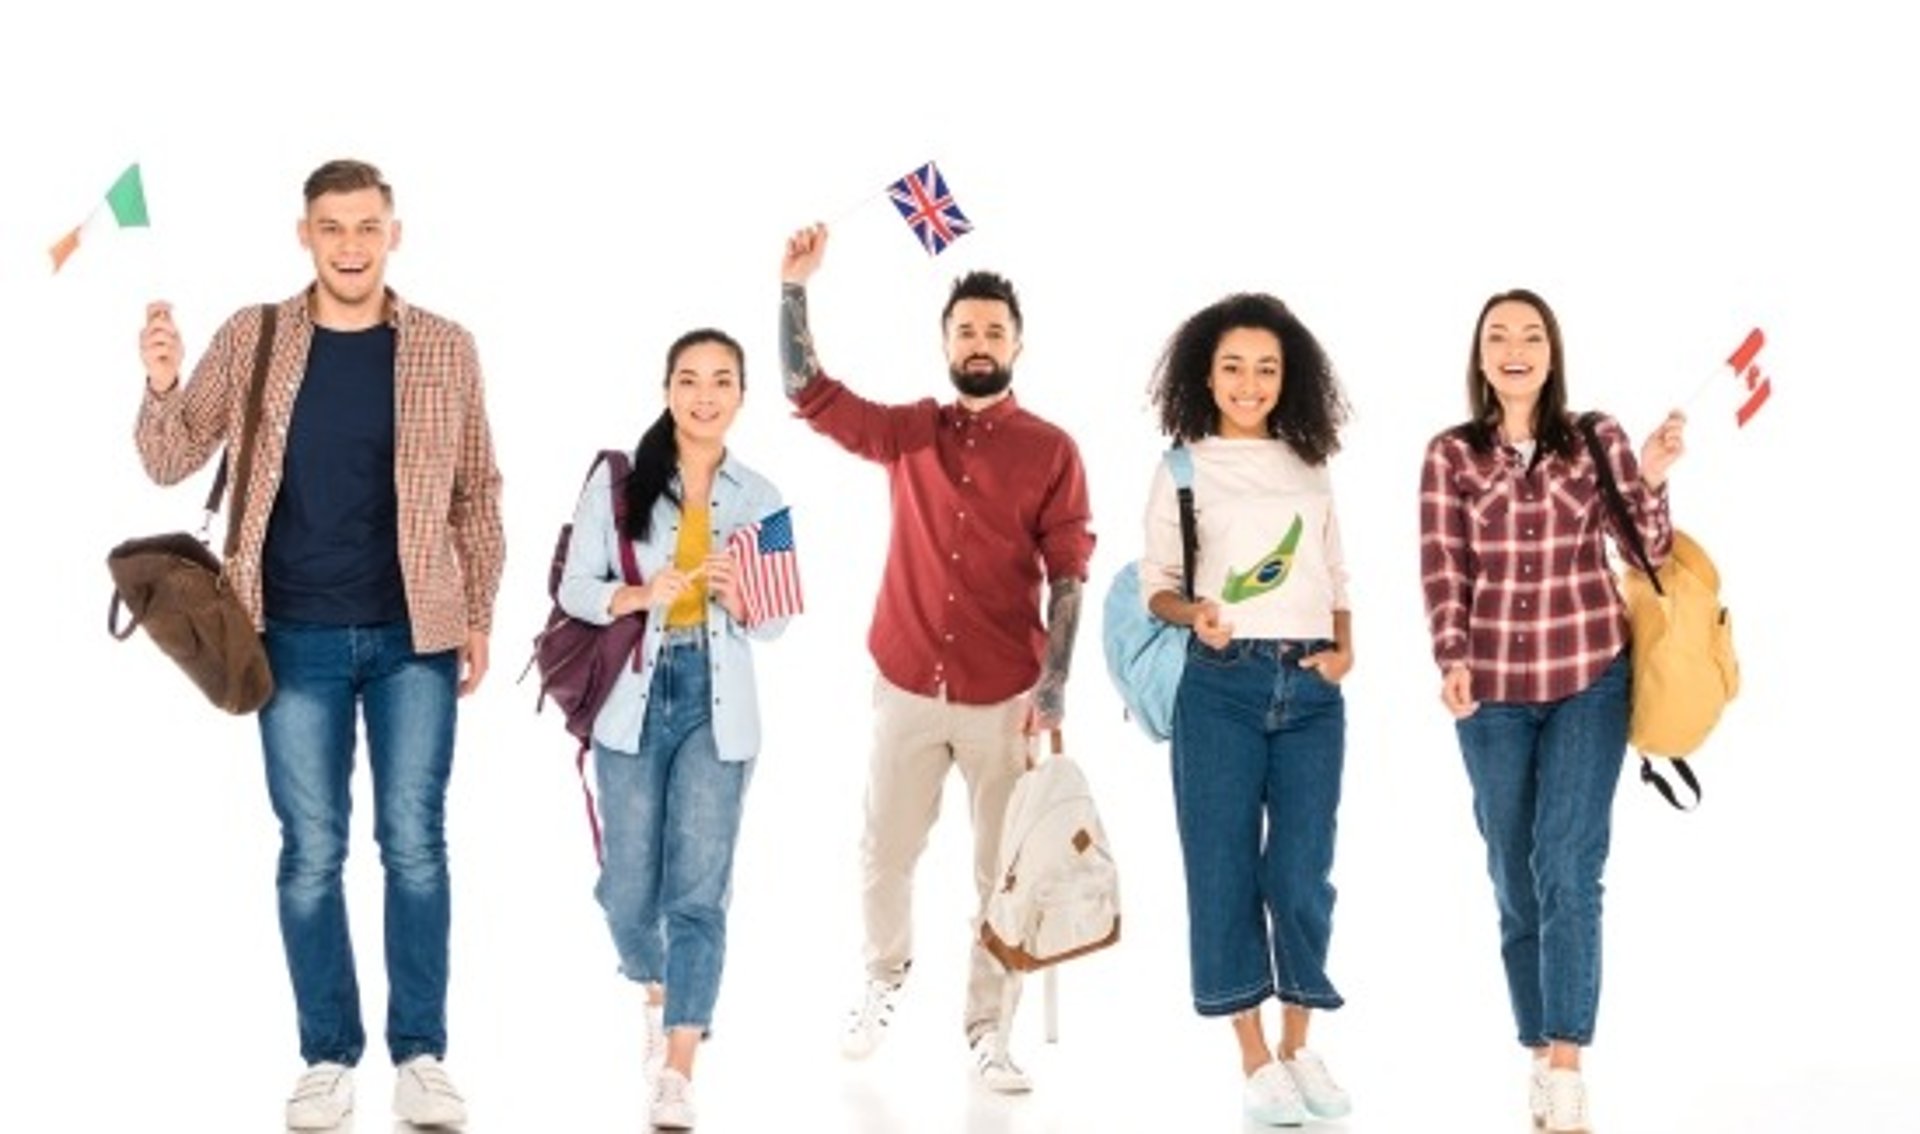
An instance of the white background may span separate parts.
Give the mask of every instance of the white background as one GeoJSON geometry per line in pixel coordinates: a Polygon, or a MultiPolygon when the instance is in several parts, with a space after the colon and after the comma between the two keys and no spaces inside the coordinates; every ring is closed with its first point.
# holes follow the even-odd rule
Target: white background
{"type": "MultiPolygon", "coordinates": [[[[631,443],[656,412],[664,345],[690,325],[719,324],[746,342],[751,388],[733,441],[794,503],[810,611],[759,659],[768,744],[749,798],[717,1037],[701,1064],[707,1128],[1042,1130],[1234,1127],[1237,1078],[1227,1029],[1188,1010],[1182,889],[1163,752],[1131,730],[1099,664],[1097,599],[1139,543],[1143,494],[1158,446],[1143,393],[1156,352],[1183,316],[1235,288],[1280,293],[1327,345],[1357,413],[1334,466],[1357,612],[1333,975],[1350,1002],[1315,1037],[1359,1101],[1351,1130],[1518,1128],[1520,1074],[1498,965],[1493,906],[1450,723],[1438,704],[1418,591],[1415,491],[1423,441],[1462,415],[1465,357],[1481,299],[1514,284],[1541,290],[1563,321],[1574,406],[1607,408],[1637,437],[1696,388],[1689,454],[1673,475],[1674,513],[1722,562],[1746,688],[1699,761],[1709,799],[1686,817],[1624,780],[1608,882],[1606,992],[1590,1075],[1609,1131],[1910,1128],[1916,1009],[1910,563],[1903,558],[1916,253],[1912,41],[1869,3],[1697,12],[1682,6],[1182,4],[1147,17],[994,4],[945,8],[716,5],[645,16],[564,1],[494,16],[466,6],[45,5],[0,16],[0,327],[9,364],[4,426],[6,759],[0,777],[0,1129],[267,1128],[299,1064],[271,886],[277,845],[252,724],[209,711],[150,645],[107,638],[105,550],[124,537],[192,525],[208,473],[167,492],[145,482],[129,439],[141,381],[134,340],[145,298],[171,297],[192,352],[233,308],[293,293],[311,274],[293,236],[304,175],[336,155],[375,160],[395,184],[406,233],[390,281],[476,333],[489,385],[510,543],[487,685],[464,706],[449,825],[455,886],[452,1062],[484,1130],[625,1129],[640,1123],[636,1012],[589,894],[594,871],[566,736],[514,681],[545,610],[547,555],[594,449],[631,443]],[[1018,1038],[1044,1089],[1015,1107],[967,1094],[958,1039],[967,844],[958,780],[922,870],[920,963],[895,1041],[868,1067],[842,1068],[830,1051],[859,970],[855,855],[872,671],[863,646],[887,525],[883,476],[791,420],[777,388],[775,269],[783,235],[813,218],[834,221],[833,247],[811,293],[822,360],[862,392],[891,401],[945,395],[936,312],[955,273],[992,266],[1017,281],[1029,322],[1015,390],[1081,442],[1100,540],[1070,698],[1069,743],[1092,775],[1126,878],[1126,941],[1065,973],[1064,1043],[1041,1051],[1030,1012],[1018,1038]],[[930,261],[879,194],[887,181],[934,157],[978,230],[930,261]],[[154,228],[93,240],[55,277],[45,253],[132,160],[142,162],[154,228]],[[1735,432],[1728,353],[1757,325],[1775,395],[1750,428],[1735,432]]],[[[360,1129],[385,1123],[378,878],[363,777],[349,884],[370,1033],[360,1129]]]]}

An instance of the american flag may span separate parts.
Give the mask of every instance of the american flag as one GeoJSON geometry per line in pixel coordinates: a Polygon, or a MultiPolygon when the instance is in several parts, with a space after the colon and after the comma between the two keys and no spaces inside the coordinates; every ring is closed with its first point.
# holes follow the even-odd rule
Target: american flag
{"type": "Polygon", "coordinates": [[[934,162],[929,162],[907,174],[889,186],[889,197],[930,255],[937,255],[960,236],[970,231],[973,225],[957,206],[934,162]]]}
{"type": "Polygon", "coordinates": [[[738,567],[738,584],[746,615],[745,625],[755,626],[768,620],[800,613],[803,608],[800,580],[789,508],[784,507],[759,521],[737,530],[728,540],[728,551],[738,567]]]}

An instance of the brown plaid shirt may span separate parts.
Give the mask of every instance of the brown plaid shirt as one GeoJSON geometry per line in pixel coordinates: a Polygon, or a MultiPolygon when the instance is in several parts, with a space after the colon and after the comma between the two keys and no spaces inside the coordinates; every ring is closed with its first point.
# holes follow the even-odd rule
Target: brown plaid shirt
{"type": "MultiPolygon", "coordinates": [[[[409,304],[390,292],[386,320],[396,331],[395,485],[397,494],[400,560],[415,649],[425,654],[464,646],[469,630],[488,632],[504,561],[504,535],[499,512],[500,476],[495,464],[477,354],[471,335],[456,323],[409,304]]],[[[215,334],[187,382],[157,396],[149,389],[140,408],[134,437],[146,471],[157,483],[172,484],[192,474],[242,432],[253,359],[261,324],[259,308],[251,306],[232,315],[215,334]]],[[[263,396],[258,448],[252,460],[237,544],[224,573],[259,628],[264,626],[260,562],[281,475],[289,420],[306,370],[312,331],[310,287],[278,305],[277,328],[263,396]]]]}
{"type": "MultiPolygon", "coordinates": [[[[1478,454],[1457,428],[1441,434],[1428,445],[1421,483],[1422,575],[1434,655],[1442,669],[1463,662],[1470,667],[1475,700],[1539,703],[1562,699],[1586,688],[1627,644],[1629,629],[1621,596],[1606,557],[1602,531],[1622,540],[1595,475],[1595,467],[1582,438],[1572,460],[1546,451],[1529,471],[1517,451],[1503,445],[1478,454]]],[[[1641,481],[1631,443],[1615,419],[1602,415],[1595,424],[1615,477],[1654,565],[1666,561],[1673,534],[1665,489],[1652,490],[1641,481]]]]}

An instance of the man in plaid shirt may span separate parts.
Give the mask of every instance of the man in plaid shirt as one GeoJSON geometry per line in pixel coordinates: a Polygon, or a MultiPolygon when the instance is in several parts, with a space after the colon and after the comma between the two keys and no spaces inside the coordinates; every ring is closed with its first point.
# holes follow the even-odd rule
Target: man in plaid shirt
{"type": "MultiPolygon", "coordinates": [[[[461,326],[401,300],[383,284],[386,259],[401,237],[390,188],[371,164],[335,160],[307,178],[299,238],[314,260],[316,279],[278,306],[258,425],[232,488],[238,534],[224,574],[264,636],[276,690],[258,715],[270,797],[283,834],[277,885],[282,936],[296,1001],[302,1057],[308,1065],[286,1105],[291,1129],[333,1129],[354,1109],[351,1073],[365,1046],[343,891],[357,714],[364,718],[384,871],[389,1053],[397,1067],[394,1109],[408,1123],[463,1125],[466,1107],[443,1070],[450,902],[443,811],[453,753],[457,697],[475,690],[487,671],[492,610],[505,556],[496,469],[474,341],[461,326]]],[[[244,308],[221,325],[183,387],[181,339],[167,303],[153,303],[140,338],[146,386],[135,439],[148,475],[164,485],[193,474],[221,448],[241,445],[255,350],[264,326],[260,307],[244,308]]]]}

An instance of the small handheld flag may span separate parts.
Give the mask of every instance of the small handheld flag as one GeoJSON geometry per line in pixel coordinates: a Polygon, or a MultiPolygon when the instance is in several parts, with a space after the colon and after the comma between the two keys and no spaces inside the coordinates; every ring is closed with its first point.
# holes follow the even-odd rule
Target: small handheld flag
{"type": "Polygon", "coordinates": [[[799,572],[789,508],[784,507],[759,521],[742,527],[729,538],[727,548],[739,571],[738,586],[746,614],[745,625],[752,627],[774,618],[791,616],[803,610],[799,572]]]}
{"type": "Polygon", "coordinates": [[[100,218],[102,205],[106,206],[117,228],[149,227],[149,218],[139,166],[136,162],[127,168],[107,191],[103,200],[95,204],[84,221],[54,243],[50,249],[54,272],[58,272],[81,244],[84,236],[96,228],[96,219],[100,218]]]}
{"type": "Polygon", "coordinates": [[[1756,326],[1726,362],[1744,384],[1748,396],[1736,412],[1737,426],[1744,427],[1765,402],[1771,393],[1771,381],[1762,374],[1755,360],[1765,341],[1764,332],[1756,326]]]}
{"type": "Polygon", "coordinates": [[[891,184],[888,189],[890,199],[930,255],[937,255],[953,242],[972,229],[972,224],[958,207],[935,163],[930,161],[891,184]]]}

